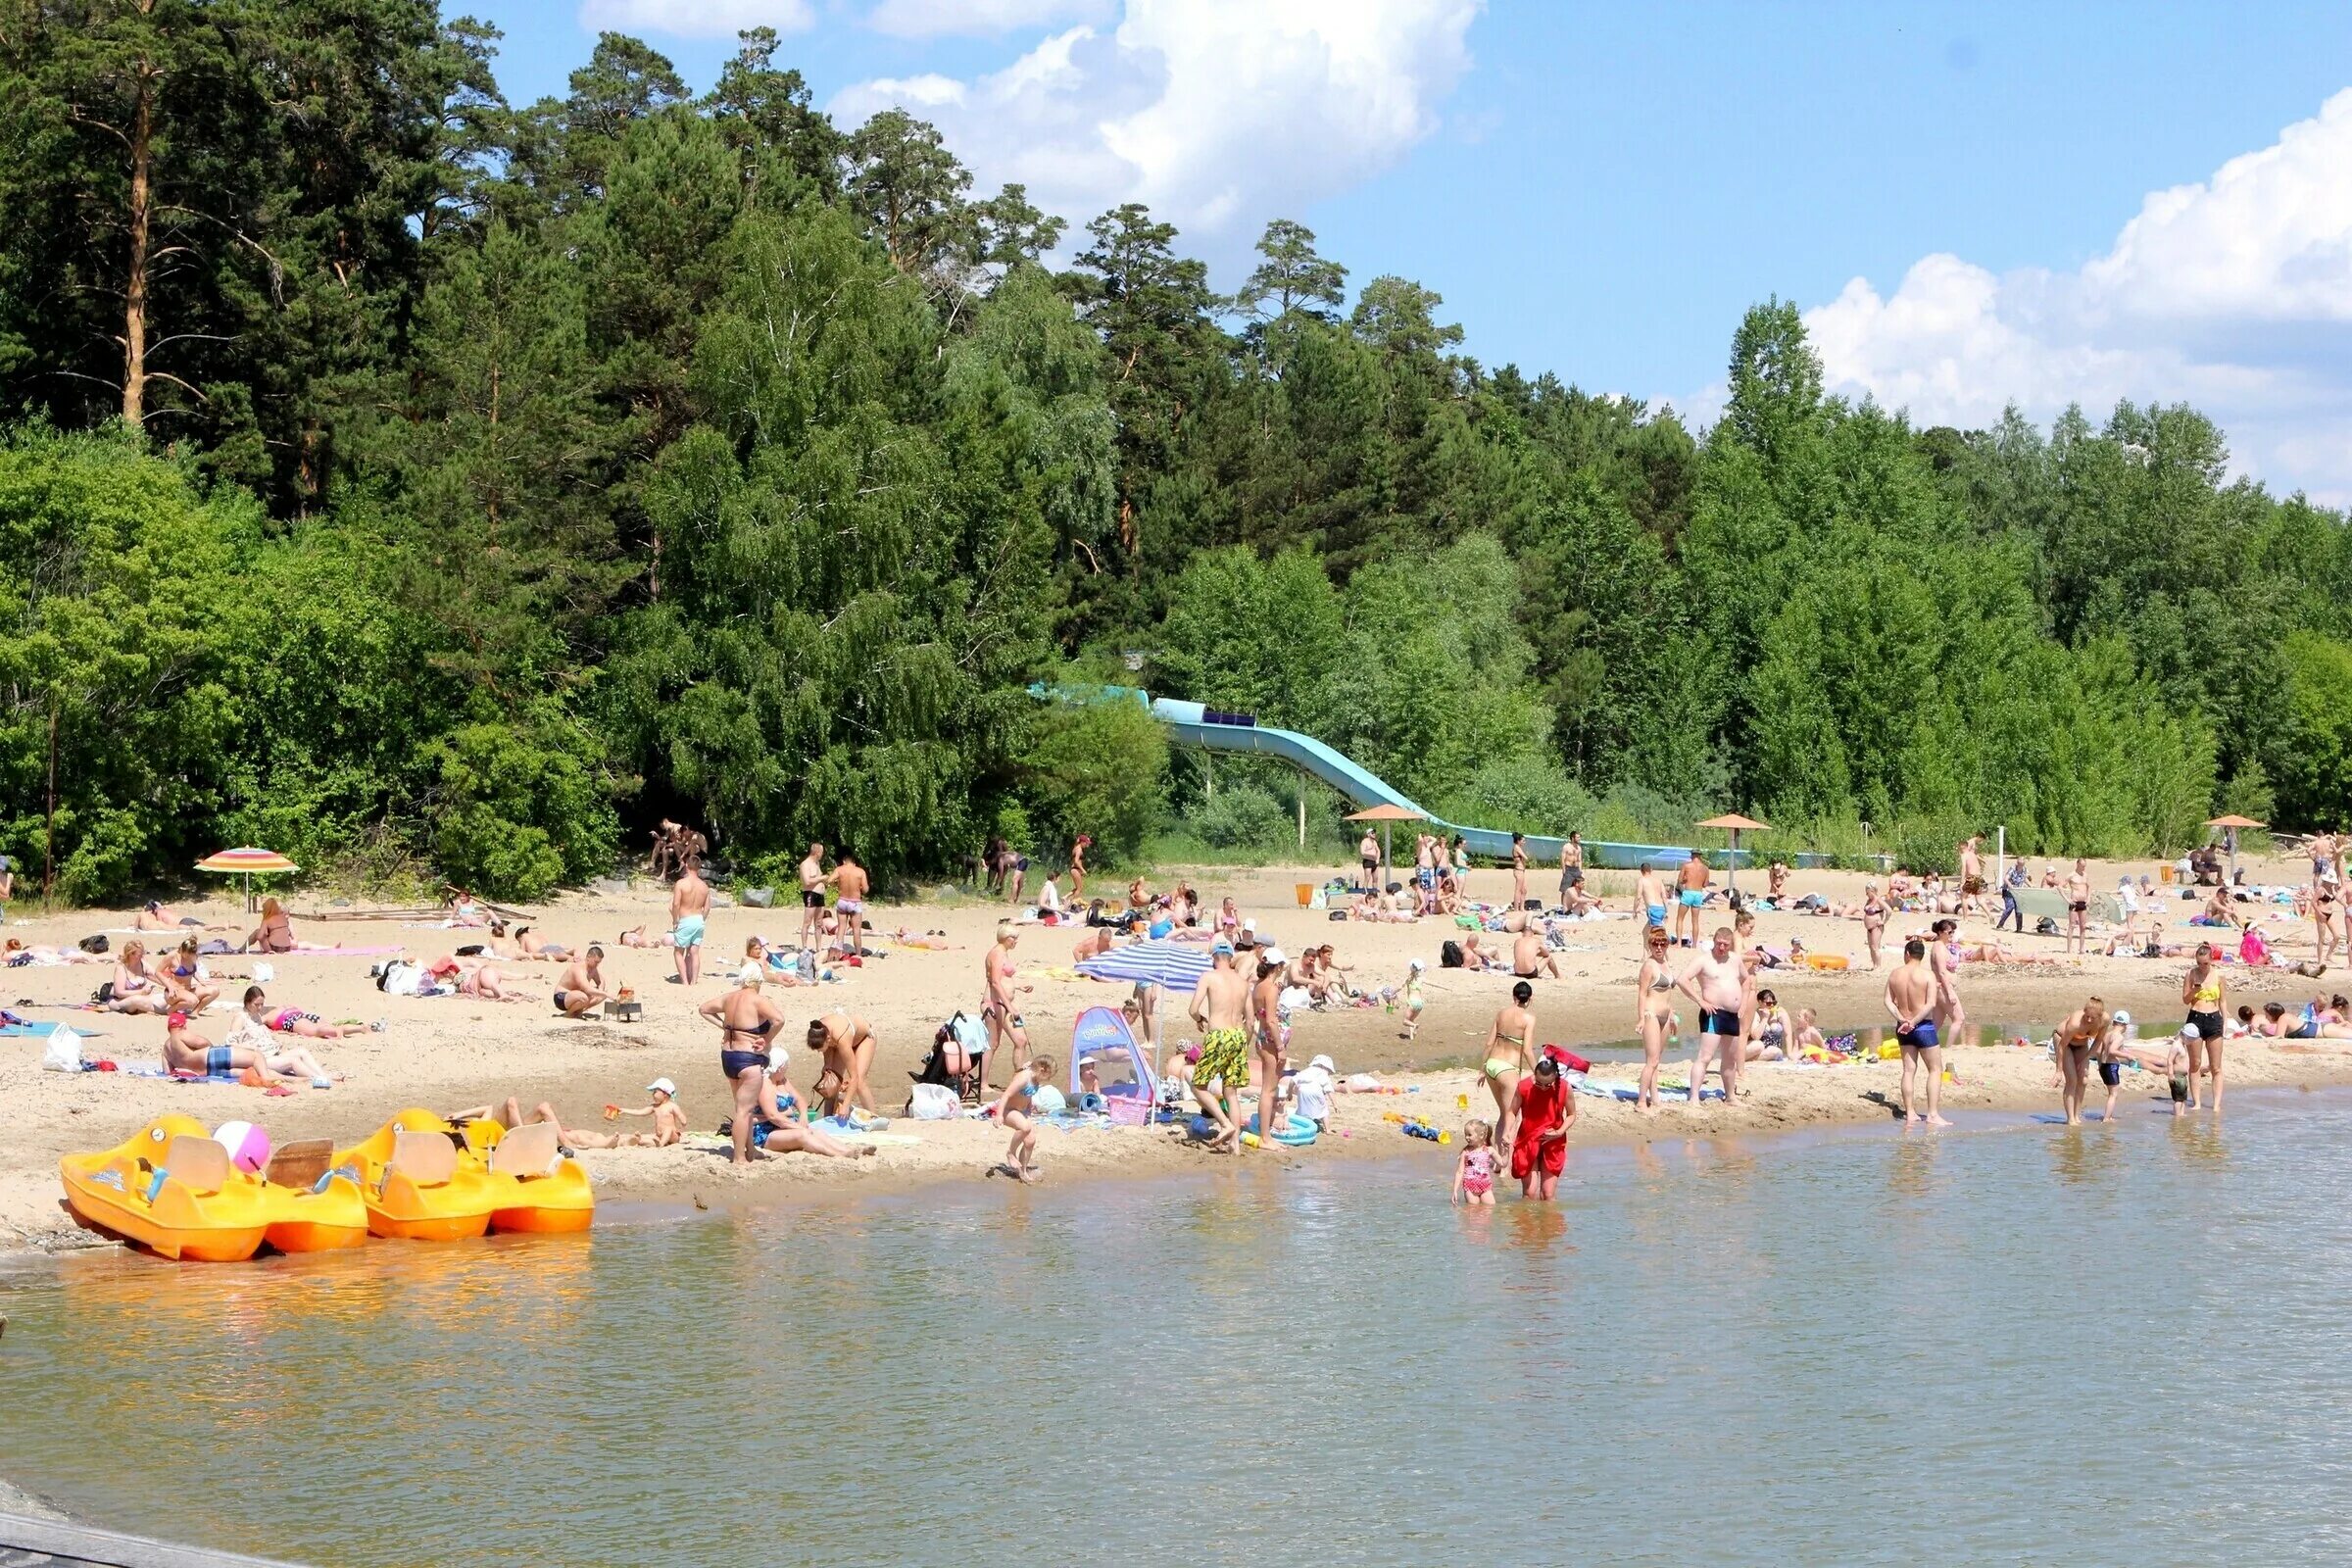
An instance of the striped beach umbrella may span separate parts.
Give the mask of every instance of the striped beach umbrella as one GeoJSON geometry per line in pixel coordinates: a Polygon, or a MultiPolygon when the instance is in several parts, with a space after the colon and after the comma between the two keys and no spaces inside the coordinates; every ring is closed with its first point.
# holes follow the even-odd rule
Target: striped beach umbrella
{"type": "Polygon", "coordinates": [[[1128,944],[1079,962],[1078,972],[1096,980],[1157,984],[1169,990],[1189,993],[1212,964],[1212,956],[1205,947],[1164,940],[1128,944]]]}
{"type": "Polygon", "coordinates": [[[253,908],[251,878],[257,874],[279,874],[299,871],[300,867],[287,858],[272,851],[252,847],[241,847],[220,851],[194,863],[197,869],[223,873],[240,874],[243,878],[246,906],[249,911],[253,908]]]}

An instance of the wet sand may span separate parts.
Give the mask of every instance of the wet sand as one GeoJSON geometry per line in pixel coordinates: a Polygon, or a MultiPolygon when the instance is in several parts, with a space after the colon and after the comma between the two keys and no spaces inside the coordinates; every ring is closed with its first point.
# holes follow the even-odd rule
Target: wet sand
{"type": "MultiPolygon", "coordinates": [[[[501,965],[528,1003],[385,997],[371,987],[368,957],[303,954],[271,957],[270,1001],[337,1020],[385,1018],[387,1031],[314,1048],[345,1083],[270,1099],[257,1089],[40,1070],[39,1039],[0,1039],[0,1249],[87,1243],[58,1203],[57,1156],[117,1144],[162,1111],[262,1122],[276,1139],[362,1137],[406,1104],[447,1109],[505,1099],[552,1102],[570,1125],[600,1129],[603,1103],[642,1104],[653,1077],[675,1079],[694,1134],[710,1134],[732,1102],[717,1063],[716,1031],[693,1009],[729,983],[750,933],[790,941],[798,909],[715,908],[700,986],[669,985],[670,953],[615,946],[621,927],[663,924],[664,893],[645,881],[564,897],[532,922],[551,941],[606,944],[608,981],[632,985],[646,1009],[638,1022],[564,1021],[547,1003],[559,964],[501,965]]],[[[1362,989],[1399,984],[1410,956],[1427,958],[1429,1010],[1413,1044],[1380,1008],[1298,1013],[1291,1055],[1332,1054],[1342,1073],[1371,1072],[1411,1093],[1339,1097],[1333,1131],[1310,1150],[1247,1152],[1240,1158],[1281,1162],[1428,1152],[1382,1117],[1419,1115],[1450,1130],[1494,1107],[1472,1066],[1512,979],[1436,967],[1451,922],[1342,923],[1298,906],[1293,884],[1330,875],[1324,868],[1190,871],[1208,904],[1228,895],[1287,951],[1329,940],[1362,989]]],[[[898,1121],[877,1157],[848,1162],[794,1155],[738,1169],[710,1148],[585,1152],[603,1197],[716,1206],[980,1179],[1004,1147],[993,1125],[898,1121]]],[[[886,1112],[895,1112],[938,1024],[957,1008],[977,1013],[983,955],[1004,906],[957,897],[875,906],[879,930],[945,931],[953,952],[897,947],[818,988],[771,990],[789,1018],[839,1007],[869,1020],[882,1042],[871,1079],[886,1112]]],[[[1740,1105],[1666,1106],[1652,1113],[1591,1098],[1580,1100],[1579,1142],[1778,1130],[1891,1117],[1899,1071],[1891,1062],[1834,1067],[1750,1067],[1740,1105]]],[[[1964,966],[1963,1000],[1976,1026],[2043,1026],[2093,993],[2152,1023],[2179,1019],[2184,959],[2096,958],[1964,966]]],[[[1632,1034],[1638,927],[1630,916],[1570,927],[1563,979],[1536,981],[1539,1039],[1580,1049],[1632,1034]]],[[[1832,918],[1762,914],[1761,940],[1852,956],[1847,973],[1777,972],[1769,980],[1788,1007],[1813,1006],[1828,1033],[1884,1024],[1883,976],[1868,971],[1859,924],[1832,918]]],[[[111,976],[111,964],[11,969],[0,982],[0,1002],[30,1001],[29,1014],[104,1031],[82,1049],[126,1065],[161,1061],[161,1019],[59,1010],[111,976]]],[[[1116,1004],[1128,989],[1066,976],[1080,930],[1027,926],[1018,950],[1034,1047],[1066,1060],[1071,1019],[1088,1004],[1116,1004]]],[[[1221,1160],[1157,1128],[1045,1132],[1040,1150],[1047,1180],[1209,1168],[1221,1160]]],[[[1961,1047],[1948,1054],[1958,1081],[1945,1094],[1952,1108],[2055,1111],[2050,1063],[2037,1050],[1961,1047]]],[[[2352,1043],[2239,1042],[2228,1048],[2230,1088],[2352,1083],[2352,1043]]],[[[317,899],[289,899],[303,940],[369,947],[400,943],[411,957],[431,958],[480,935],[385,921],[302,919],[317,899]]],[[[2230,968],[2230,1004],[2276,997],[2292,1006],[2341,981],[2230,968]]],[[[64,946],[128,917],[86,911],[9,924],[10,936],[64,946]]],[[[1863,880],[1855,873],[1797,872],[1790,891],[1852,900],[1863,880]]],[[[2281,909],[2265,931],[2288,957],[2310,954],[2310,931],[2281,909]]],[[[252,957],[209,960],[230,1006],[251,975],[252,957]]],[[[1478,871],[1471,895],[1498,902],[1510,893],[1507,872],[1478,871]]],[[[1593,875],[1622,916],[1631,905],[1629,874],[1593,875]]],[[[233,902],[178,907],[227,926],[244,920],[233,902]]],[[[2167,940],[2193,940],[2186,905],[2167,904],[2167,940]]],[[[1162,1004],[1169,1043],[1193,1033],[1177,997],[1162,1004]]],[[[2058,956],[2060,939],[2008,936],[2021,954],[2058,956]]],[[[2163,1091],[2152,1074],[2127,1074],[2126,1103],[2163,1091]]],[[[2105,887],[2147,864],[2096,866],[2105,887]]],[[[231,1019],[216,1010],[198,1027],[218,1042],[231,1019]]],[[[2293,875],[2288,864],[2250,865],[2249,877],[2293,875]]],[[[1631,1082],[1633,1067],[1605,1064],[1595,1078],[1631,1082]]],[[[805,1091],[814,1073],[797,1049],[794,1079],[805,1091]]],[[[1895,915],[1890,942],[1928,917],[1895,915]]],[[[1555,871],[1531,874],[1531,892],[1549,893],[1555,871]]]]}

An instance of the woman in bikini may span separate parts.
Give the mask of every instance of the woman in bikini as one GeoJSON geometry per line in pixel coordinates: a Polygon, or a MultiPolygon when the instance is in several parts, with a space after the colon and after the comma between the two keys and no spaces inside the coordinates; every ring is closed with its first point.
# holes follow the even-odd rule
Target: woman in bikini
{"type": "Polygon", "coordinates": [[[1656,1109],[1655,1092],[1661,1059],[1674,1029],[1674,995],[1678,978],[1668,968],[1669,938],[1664,926],[1650,925],[1643,934],[1644,954],[1637,977],[1637,1026],[1645,1055],[1636,1103],[1642,1110],[1656,1109]]]}
{"type": "Polygon", "coordinates": [[[104,1004],[108,1010],[122,1013],[167,1013],[172,1011],[164,989],[149,975],[144,945],[134,940],[122,944],[115,969],[110,999],[104,1004]]]}
{"type": "Polygon", "coordinates": [[[2226,984],[2211,944],[2202,942],[2196,949],[2192,964],[2184,978],[2181,993],[2189,1023],[2196,1025],[2201,1039],[2187,1044],[2190,1108],[2198,1104],[2197,1082],[2201,1072],[2209,1077],[2211,1109],[2220,1111],[2223,1087],[2223,1051],[2225,1039],[2226,984]]]}
{"type": "Polygon", "coordinates": [[[1887,905],[1875,881],[1866,881],[1860,911],[1871,965],[1875,970],[1881,964],[1881,944],[1887,916],[1887,905]]]}
{"type": "Polygon", "coordinates": [[[1515,1094],[1521,1076],[1532,1067],[1532,1042],[1537,1024],[1529,1005],[1533,997],[1533,985],[1521,980],[1513,985],[1510,1004],[1498,1009],[1492,1026],[1481,1074],[1497,1106],[1497,1148],[1506,1151],[1511,1147],[1515,1094]]]}
{"type": "Polygon", "coordinates": [[[173,960],[153,972],[168,997],[172,1010],[200,1014],[220,997],[220,989],[206,973],[201,961],[196,941],[192,937],[183,940],[173,960]]]}
{"type": "Polygon", "coordinates": [[[263,900],[261,923],[248,935],[240,951],[268,954],[293,953],[297,945],[290,922],[278,899],[271,897],[263,900]]]}
{"type": "MultiPolygon", "coordinates": [[[[2337,918],[2340,906],[2337,895],[2338,886],[2331,868],[2326,875],[2314,880],[2313,910],[2317,931],[2316,961],[2323,969],[2330,962],[2340,945],[2337,918]]],[[[2215,903],[2226,910],[2230,909],[2228,893],[2225,889],[2217,893],[2215,903]]],[[[2233,920],[2235,911],[2229,910],[2233,920]]]]}

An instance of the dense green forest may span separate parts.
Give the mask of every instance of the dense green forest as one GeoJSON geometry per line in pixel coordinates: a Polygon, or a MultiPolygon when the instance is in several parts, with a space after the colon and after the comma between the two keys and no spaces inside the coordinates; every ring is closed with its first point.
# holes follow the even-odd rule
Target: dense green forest
{"type": "Polygon", "coordinates": [[[2180,848],[2217,807],[2301,823],[2342,820],[2352,780],[2352,542],[2343,517],[2226,477],[2224,434],[2187,407],[2137,406],[1961,432],[1826,396],[1796,310],[1772,300],[1733,324],[1726,412],[1702,436],[1668,412],[1468,359],[1433,286],[1394,275],[1356,281],[1296,221],[1269,223],[1240,291],[1221,297],[1172,227],[1128,205],[1067,232],[1013,185],[985,196],[932,127],[897,112],[836,126],[760,29],[700,98],[644,43],[608,33],[559,100],[510,105],[492,75],[496,34],[421,0],[0,0],[0,850],[73,901],[119,897],[232,841],[380,877],[430,873],[521,899],[610,868],[660,815],[687,816],[753,875],[811,837],[854,846],[886,877],[951,868],[995,830],[1049,856],[1085,828],[1115,861],[1172,842],[1245,854],[1292,832],[1286,779],[1220,762],[1215,795],[1138,711],[1039,706],[1033,680],[1116,677],[1313,731],[1438,808],[1498,826],[1663,836],[1727,806],[1766,815],[1785,842],[1940,858],[1960,832],[2006,824],[2013,847],[2104,854],[2180,848]]]}

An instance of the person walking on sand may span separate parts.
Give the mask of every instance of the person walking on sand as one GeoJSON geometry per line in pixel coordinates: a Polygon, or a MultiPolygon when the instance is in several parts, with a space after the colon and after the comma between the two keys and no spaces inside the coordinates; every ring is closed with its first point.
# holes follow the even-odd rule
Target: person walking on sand
{"type": "Polygon", "coordinates": [[[870,886],[870,877],[853,852],[845,848],[839,854],[836,867],[825,880],[837,890],[836,911],[840,915],[850,956],[861,958],[864,952],[862,945],[864,927],[862,918],[870,886]]]}
{"type": "Polygon", "coordinates": [[[1701,856],[1693,854],[1683,862],[1677,873],[1676,932],[1683,946],[1692,948],[1697,946],[1701,915],[1711,879],[1711,870],[1701,856]]]}
{"type": "Polygon", "coordinates": [[[822,940],[821,916],[825,906],[825,890],[828,880],[822,864],[825,848],[824,844],[812,842],[798,867],[802,911],[797,946],[804,951],[813,951],[822,940]]]}
{"type": "Polygon", "coordinates": [[[572,959],[563,971],[552,997],[553,1004],[567,1017],[580,1018],[608,1000],[601,971],[604,953],[601,946],[590,945],[581,956],[572,959]]]}
{"type": "Polygon", "coordinates": [[[1901,1107],[1906,1127],[1921,1123],[1914,1093],[1915,1075],[1923,1068],[1927,1074],[1925,1124],[1936,1128],[1951,1125],[1940,1113],[1942,1051],[1934,1015],[1938,995],[1936,977],[1926,962],[1926,943],[1914,937],[1905,943],[1902,963],[1888,976],[1884,999],[1887,1010],[1892,1016],[1901,1062],[1901,1107]]]}
{"type": "Polygon", "coordinates": [[[1250,996],[1250,982],[1237,970],[1235,947],[1221,937],[1212,946],[1212,967],[1201,975],[1189,1002],[1189,1015],[1201,1034],[1200,1054],[1190,1079],[1195,1099],[1218,1131],[1208,1144],[1212,1152],[1236,1152],[1239,1148],[1239,1126],[1235,1111],[1247,1071],[1249,1040],[1247,1021],[1250,996]]]}
{"type": "Polygon", "coordinates": [[[1512,909],[1522,910],[1526,907],[1528,859],[1524,834],[1515,830],[1511,837],[1511,868],[1513,885],[1512,909]]]}
{"type": "Polygon", "coordinates": [[[1946,916],[1933,923],[1930,967],[1936,986],[1936,999],[1934,1015],[1939,1041],[1944,1049],[1958,1048],[1965,1040],[1966,1014],[1958,992],[1958,973],[1963,948],[1958,936],[1958,921],[1946,916]]]}
{"type": "Polygon", "coordinates": [[[1584,849],[1579,831],[1571,830],[1563,842],[1560,858],[1559,903],[1573,911],[1575,906],[1572,900],[1584,882],[1584,849]]]}
{"type": "Polygon", "coordinates": [[[1280,996],[1289,978],[1289,962],[1278,946],[1260,949],[1257,973],[1250,995],[1250,1023],[1254,1039],[1259,1092],[1257,1121],[1261,1151],[1271,1151],[1280,1147],[1274,1142],[1276,1096],[1281,1083],[1284,1047],[1280,996]]]}
{"type": "Polygon", "coordinates": [[[1380,885],[1380,848],[1377,836],[1371,828],[1367,827],[1357,847],[1362,886],[1377,889],[1380,885]]]}
{"type": "Polygon", "coordinates": [[[1517,1135],[1510,1151],[1513,1176],[1521,1181],[1523,1199],[1546,1201],[1554,1200],[1558,1181],[1564,1169],[1566,1141],[1577,1116],[1576,1101],[1555,1059],[1547,1055],[1536,1062],[1533,1075],[1521,1081],[1514,1094],[1517,1135]]]}
{"type": "Polygon", "coordinates": [[[1425,959],[1415,956],[1408,960],[1407,974],[1401,990],[1404,1026],[1398,1037],[1409,1043],[1416,1039],[1426,1002],[1424,987],[1425,959]]]}
{"type": "Polygon", "coordinates": [[[2197,1028],[2197,1041],[2189,1047],[2190,1107],[2199,1103],[2196,1089],[2200,1054],[2210,1087],[2210,1106],[2217,1114],[2221,1108],[2223,1089],[2223,1048],[2227,1033],[2224,1024],[2227,1008],[2226,982],[2217,962],[2217,952],[2211,943],[2200,943],[2182,985],[2182,1000],[2187,1011],[2187,1022],[2197,1028]]]}
{"type": "Polygon", "coordinates": [[[1678,988],[1696,1004],[1700,1021],[1697,1051],[1690,1077],[1689,1103],[1698,1105],[1710,1057],[1717,1059],[1727,1107],[1737,1102],[1739,1072],[1742,1061],[1748,986],[1745,966],[1735,951],[1736,937],[1731,927],[1717,929],[1708,952],[1694,960],[1680,979],[1678,988]]]}
{"type": "Polygon", "coordinates": [[[1524,980],[1513,985],[1510,1003],[1495,1013],[1481,1069],[1486,1084],[1497,1106],[1496,1131],[1497,1147],[1507,1152],[1512,1147],[1516,1107],[1515,1095],[1520,1080],[1531,1064],[1537,1021],[1531,1007],[1534,988],[1524,980]]]}
{"type": "Polygon", "coordinates": [[[1960,868],[1960,887],[1963,898],[1983,893],[1984,888],[1981,850],[1981,835],[1971,835],[1957,846],[1956,852],[1960,868]]]}
{"type": "Polygon", "coordinates": [[[1652,862],[1644,859],[1641,864],[1637,881],[1637,902],[1642,906],[1643,918],[1648,926],[1666,931],[1668,918],[1668,893],[1652,862]]]}
{"type": "Polygon", "coordinates": [[[674,982],[691,987],[699,979],[700,957],[711,893],[697,864],[690,860],[682,865],[672,886],[670,901],[671,936],[675,971],[674,982]]]}
{"type": "Polygon", "coordinates": [[[2090,889],[2086,859],[2078,857],[2063,885],[2063,893],[2068,908],[2067,943],[2065,951],[2071,955],[2087,955],[2087,916],[2090,889]]]}
{"type": "Polygon", "coordinates": [[[1083,902],[1087,866],[1085,860],[1086,852],[1094,843],[1090,835],[1081,833],[1074,838],[1069,858],[1069,866],[1072,885],[1070,896],[1073,902],[1083,902]]]}
{"type": "Polygon", "coordinates": [[[1028,1049],[1024,1022],[1013,1006],[1014,992],[1033,992],[1033,985],[1015,985],[1013,954],[1019,939],[1017,929],[1008,922],[999,925],[996,941],[984,956],[984,991],[982,1017],[989,1030],[989,1062],[1009,1059],[1013,1071],[1026,1063],[1028,1049]],[[1000,1048],[1010,1046],[1010,1056],[1001,1056],[1000,1048]]]}
{"type": "Polygon", "coordinates": [[[1674,1028],[1674,1000],[1678,982],[1668,965],[1669,938],[1663,926],[1651,925],[1643,932],[1643,956],[1639,967],[1636,986],[1637,1029],[1644,1053],[1636,1104],[1642,1111],[1656,1110],[1656,1085],[1662,1056],[1674,1028]]]}
{"type": "Polygon", "coordinates": [[[2090,1055],[2102,1044],[2109,1022],[2108,1009],[2102,1000],[2094,996],[2057,1027],[2053,1037],[2053,1050],[2060,1072],[2065,1125],[2081,1126],[2090,1055]]]}
{"type": "Polygon", "coordinates": [[[1866,880],[1860,906],[1860,917],[1871,966],[1875,970],[1880,966],[1882,959],[1882,943],[1888,910],[1887,903],[1875,880],[1866,880]]]}
{"type": "Polygon", "coordinates": [[[1995,924],[1996,937],[2014,918],[2016,934],[2024,935],[2023,908],[2016,894],[2026,886],[2029,879],[2025,860],[2021,858],[2011,863],[2003,878],[2001,887],[2002,906],[1995,924]]]}

